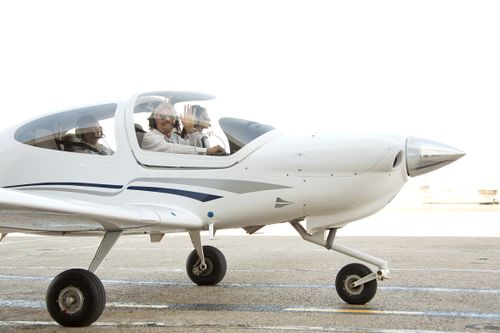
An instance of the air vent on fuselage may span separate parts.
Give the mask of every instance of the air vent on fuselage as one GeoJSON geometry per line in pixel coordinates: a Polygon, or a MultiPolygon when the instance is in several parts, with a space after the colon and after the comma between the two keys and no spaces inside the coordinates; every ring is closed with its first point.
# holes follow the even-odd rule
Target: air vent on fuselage
{"type": "Polygon", "coordinates": [[[393,163],[393,168],[394,168],[398,167],[403,159],[403,151],[399,151],[399,152],[396,156],[393,163]]]}

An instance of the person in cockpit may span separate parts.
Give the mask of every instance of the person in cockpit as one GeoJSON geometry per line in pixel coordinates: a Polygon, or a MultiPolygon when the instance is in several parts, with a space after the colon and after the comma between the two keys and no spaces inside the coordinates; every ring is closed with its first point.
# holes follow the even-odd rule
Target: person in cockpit
{"type": "Polygon", "coordinates": [[[149,123],[150,131],[145,134],[141,143],[141,148],[147,150],[162,152],[166,152],[188,154],[214,154],[225,151],[222,147],[218,146],[206,148],[191,146],[189,142],[183,139],[174,129],[179,126],[178,123],[178,118],[174,109],[169,103],[162,102],[155,108],[148,119],[149,123]]]}
{"type": "Polygon", "coordinates": [[[191,119],[190,127],[185,120],[184,127],[181,133],[182,139],[189,141],[190,144],[196,147],[206,148],[210,147],[210,143],[207,136],[203,134],[203,130],[207,129],[211,126],[210,121],[207,110],[199,105],[186,105],[184,112],[184,119],[191,119]]]}
{"type": "Polygon", "coordinates": [[[112,155],[114,152],[110,148],[98,142],[104,136],[102,128],[96,118],[90,115],[84,115],[78,119],[75,130],[75,135],[78,140],[68,141],[64,144],[68,145],[68,150],[73,152],[90,154],[105,155],[112,155]]]}

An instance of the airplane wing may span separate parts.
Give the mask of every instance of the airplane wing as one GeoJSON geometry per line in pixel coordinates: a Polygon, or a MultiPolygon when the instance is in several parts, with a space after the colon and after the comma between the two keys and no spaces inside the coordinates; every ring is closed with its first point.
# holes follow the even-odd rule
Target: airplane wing
{"type": "Polygon", "coordinates": [[[145,232],[167,230],[185,230],[201,228],[202,224],[200,217],[190,211],[177,207],[142,205],[122,205],[106,204],[75,199],[48,197],[37,194],[30,194],[22,191],[9,189],[0,189],[0,232],[44,232],[49,233],[53,232],[62,233],[94,231],[144,229],[145,232]]]}

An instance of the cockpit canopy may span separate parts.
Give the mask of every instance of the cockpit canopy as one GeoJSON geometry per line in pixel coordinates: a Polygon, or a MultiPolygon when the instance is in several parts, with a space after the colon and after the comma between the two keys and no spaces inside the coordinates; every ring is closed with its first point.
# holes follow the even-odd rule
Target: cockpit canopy
{"type": "MultiPolygon", "coordinates": [[[[203,93],[183,91],[159,91],[137,95],[131,104],[134,109],[118,112],[118,106],[127,104],[111,103],[79,108],[46,115],[23,124],[14,132],[14,137],[17,141],[30,146],[64,152],[75,152],[102,155],[111,155],[122,145],[130,145],[132,142],[117,142],[117,138],[127,138],[134,141],[132,132],[136,134],[136,143],[132,143],[133,150],[137,152],[136,157],[142,154],[163,154],[171,157],[173,153],[157,152],[147,152],[140,148],[141,139],[149,129],[148,119],[155,108],[162,102],[172,106],[178,116],[177,128],[174,132],[181,133],[182,126],[181,119],[185,105],[189,104],[194,105],[199,103],[202,107],[215,97],[203,93]],[[82,118],[94,119],[95,129],[87,128],[82,128],[82,118]],[[93,143],[89,145],[83,136],[89,132],[93,143]],[[125,135],[118,136],[117,131],[123,131],[125,135]],[[132,133],[130,137],[126,133],[132,133]],[[122,124],[127,124],[124,128],[122,124]]],[[[242,119],[224,117],[217,120],[220,128],[203,131],[204,135],[208,136],[211,146],[219,144],[225,148],[228,154],[233,154],[257,138],[274,129],[274,127],[256,122],[242,119]]],[[[213,117],[212,109],[209,105],[206,112],[213,117]]],[[[209,116],[205,118],[209,121],[209,116]]]]}

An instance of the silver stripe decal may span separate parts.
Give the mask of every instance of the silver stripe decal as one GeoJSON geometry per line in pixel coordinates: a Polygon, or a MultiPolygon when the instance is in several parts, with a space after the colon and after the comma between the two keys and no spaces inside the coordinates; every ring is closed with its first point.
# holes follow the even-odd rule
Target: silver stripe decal
{"type": "MultiPolygon", "coordinates": [[[[240,194],[271,190],[292,188],[287,186],[276,184],[241,180],[221,179],[189,178],[138,178],[127,185],[119,189],[107,189],[113,191],[104,191],[76,188],[57,186],[57,183],[51,184],[29,184],[15,188],[18,190],[24,190],[28,191],[35,190],[82,193],[94,195],[107,196],[114,196],[121,193],[126,190],[127,187],[136,182],[150,183],[173,184],[193,186],[202,187],[225,191],[240,194]]],[[[72,186],[69,182],[68,186],[72,186]]]]}
{"type": "Polygon", "coordinates": [[[216,179],[194,178],[138,178],[133,183],[137,182],[158,183],[176,184],[203,187],[220,190],[240,194],[271,190],[291,188],[287,186],[277,184],[249,181],[225,179],[216,179]]]}

